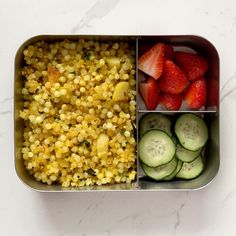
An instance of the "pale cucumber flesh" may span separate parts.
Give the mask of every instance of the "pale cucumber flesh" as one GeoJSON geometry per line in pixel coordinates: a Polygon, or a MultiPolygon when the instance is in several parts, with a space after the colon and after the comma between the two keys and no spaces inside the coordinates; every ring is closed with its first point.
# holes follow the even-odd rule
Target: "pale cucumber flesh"
{"type": "Polygon", "coordinates": [[[175,145],[172,140],[165,132],[158,130],[152,130],[147,132],[146,132],[139,143],[138,148],[139,157],[144,164],[150,167],[157,167],[157,166],[165,164],[171,161],[175,154],[176,149],[175,145]]]}
{"type": "Polygon", "coordinates": [[[171,122],[168,118],[161,114],[157,113],[150,113],[148,114],[143,116],[140,121],[140,136],[142,137],[144,134],[146,132],[153,129],[157,129],[161,130],[165,132],[170,136],[172,136],[171,129],[171,122]]]}
{"type": "Polygon", "coordinates": [[[180,144],[186,149],[192,151],[196,151],[203,147],[206,143],[208,139],[208,129],[206,124],[204,120],[200,117],[194,114],[188,113],[189,114],[184,114],[179,117],[176,122],[175,127],[175,133],[177,137],[180,144]]]}
{"type": "Polygon", "coordinates": [[[201,155],[193,161],[188,163],[186,162],[183,163],[181,170],[177,173],[176,177],[178,178],[185,179],[191,179],[195,178],[201,174],[204,168],[203,160],[202,159],[201,155]]]}

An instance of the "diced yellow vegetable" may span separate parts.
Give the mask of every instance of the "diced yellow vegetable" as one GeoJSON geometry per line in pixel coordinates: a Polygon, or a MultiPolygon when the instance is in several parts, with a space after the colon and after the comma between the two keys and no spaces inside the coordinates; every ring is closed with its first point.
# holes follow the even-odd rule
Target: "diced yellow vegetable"
{"type": "Polygon", "coordinates": [[[120,59],[117,57],[110,57],[106,59],[107,63],[110,68],[116,67],[117,69],[117,71],[120,67],[120,59]]]}
{"type": "Polygon", "coordinates": [[[108,135],[101,133],[103,134],[100,134],[97,140],[97,150],[98,156],[102,156],[108,151],[108,147],[109,139],[108,135]]]}
{"type": "Polygon", "coordinates": [[[113,95],[113,98],[111,98],[115,101],[127,101],[129,100],[128,96],[129,88],[129,83],[127,82],[118,82],[120,83],[116,84],[113,95]]]}

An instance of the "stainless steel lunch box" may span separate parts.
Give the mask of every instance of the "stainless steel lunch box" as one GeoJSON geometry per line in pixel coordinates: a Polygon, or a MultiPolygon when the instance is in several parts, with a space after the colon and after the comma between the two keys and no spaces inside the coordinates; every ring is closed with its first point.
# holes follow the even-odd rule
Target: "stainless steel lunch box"
{"type": "MultiPolygon", "coordinates": [[[[208,185],[214,178],[217,174],[220,164],[220,137],[219,133],[220,127],[219,84],[220,80],[219,75],[219,57],[216,49],[209,41],[201,37],[192,35],[142,36],[122,36],[116,35],[112,36],[70,35],[41,35],[29,39],[20,46],[16,54],[15,61],[14,101],[14,130],[15,166],[16,172],[20,180],[27,186],[35,190],[45,192],[58,192],[105,191],[136,191],[185,190],[195,190],[200,189],[208,185]],[[192,180],[176,180],[168,182],[154,182],[144,177],[142,170],[137,159],[137,178],[135,182],[131,184],[119,184],[99,186],[95,186],[71,188],[63,188],[59,185],[49,185],[36,181],[28,172],[24,166],[21,150],[23,141],[24,122],[19,116],[20,111],[23,107],[23,99],[21,93],[24,79],[21,74],[21,70],[24,64],[23,54],[23,50],[29,45],[39,41],[58,41],[66,39],[71,40],[77,40],[81,38],[103,41],[129,41],[136,49],[136,60],[141,52],[142,45],[151,45],[157,42],[169,43],[177,47],[182,47],[189,50],[196,50],[207,57],[209,63],[208,78],[208,101],[205,110],[197,111],[191,111],[202,115],[208,124],[210,136],[204,152],[206,162],[204,171],[200,176],[192,180]],[[213,95],[216,101],[213,105],[209,102],[213,95]]],[[[173,112],[165,111],[158,109],[155,111],[146,111],[145,107],[140,98],[137,90],[137,109],[136,113],[137,117],[137,128],[139,119],[144,113],[151,112],[162,112],[170,115],[178,113],[191,112],[183,109],[173,112]]],[[[136,62],[136,81],[140,80],[137,67],[137,59],[136,62]]],[[[137,136],[138,138],[138,129],[137,136]]]]}

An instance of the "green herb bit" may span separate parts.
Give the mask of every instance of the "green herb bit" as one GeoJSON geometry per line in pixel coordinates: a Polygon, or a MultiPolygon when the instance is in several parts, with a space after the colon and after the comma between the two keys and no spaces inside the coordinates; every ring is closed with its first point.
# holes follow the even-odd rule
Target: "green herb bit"
{"type": "Polygon", "coordinates": [[[85,139],[82,143],[86,146],[85,147],[89,148],[90,146],[90,142],[89,142],[86,140],[85,139]]]}
{"type": "Polygon", "coordinates": [[[87,173],[92,176],[96,176],[96,172],[92,169],[91,168],[87,170],[87,173]]]}
{"type": "Polygon", "coordinates": [[[90,52],[86,52],[84,55],[84,57],[86,60],[90,60],[91,53],[90,52]]]}

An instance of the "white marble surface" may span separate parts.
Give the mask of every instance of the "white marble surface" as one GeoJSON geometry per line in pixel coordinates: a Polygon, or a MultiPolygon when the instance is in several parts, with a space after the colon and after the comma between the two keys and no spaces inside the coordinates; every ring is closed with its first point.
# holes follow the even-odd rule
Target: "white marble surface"
{"type": "Polygon", "coordinates": [[[187,235],[216,236],[220,235],[235,236],[236,232],[236,147],[235,142],[236,124],[235,120],[236,112],[236,65],[235,61],[236,49],[236,2],[232,0],[200,0],[196,1],[192,0],[167,1],[153,0],[140,1],[136,0],[47,0],[0,0],[0,148],[1,152],[0,167],[1,192],[0,197],[0,235],[9,236],[33,236],[118,235],[128,235],[183,236],[187,235]],[[23,41],[32,36],[40,34],[72,34],[70,33],[89,34],[194,34],[201,35],[209,39],[218,49],[221,60],[221,162],[220,171],[216,179],[205,189],[194,192],[166,192],[114,193],[49,194],[33,192],[23,186],[17,178],[14,170],[13,155],[13,90],[14,56],[17,49],[23,41]]]}

